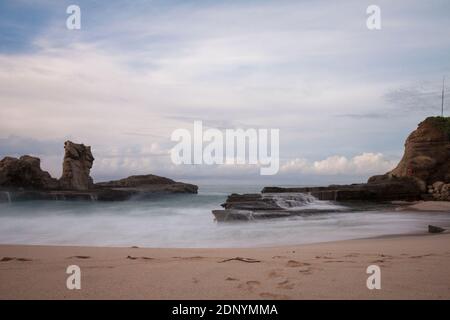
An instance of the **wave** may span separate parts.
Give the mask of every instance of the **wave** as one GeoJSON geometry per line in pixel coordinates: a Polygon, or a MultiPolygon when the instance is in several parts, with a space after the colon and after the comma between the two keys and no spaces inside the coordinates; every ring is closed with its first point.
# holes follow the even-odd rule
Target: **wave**
{"type": "Polygon", "coordinates": [[[303,210],[309,210],[313,209],[322,210],[330,210],[334,211],[345,210],[349,209],[347,206],[339,205],[331,201],[325,201],[319,200],[315,197],[310,194],[306,193],[267,193],[262,195],[265,198],[269,198],[273,199],[278,206],[286,210],[296,210],[294,211],[303,210]]]}

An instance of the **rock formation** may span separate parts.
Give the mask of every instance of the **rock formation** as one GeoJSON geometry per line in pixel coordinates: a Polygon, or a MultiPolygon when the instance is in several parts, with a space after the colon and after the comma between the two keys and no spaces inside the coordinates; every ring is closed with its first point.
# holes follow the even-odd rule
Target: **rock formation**
{"type": "Polygon", "coordinates": [[[0,187],[5,188],[10,188],[14,189],[18,188],[31,189],[39,189],[48,190],[57,189],[59,185],[58,181],[50,176],[50,175],[47,171],[43,171],[40,167],[40,158],[34,157],[28,155],[24,155],[18,159],[11,157],[6,157],[0,161],[0,187]]]}
{"type": "Polygon", "coordinates": [[[431,233],[441,233],[445,231],[445,229],[443,228],[431,225],[428,225],[428,232],[431,233]]]}
{"type": "Polygon", "coordinates": [[[434,200],[441,201],[450,201],[450,183],[445,184],[444,182],[440,181],[438,181],[428,186],[428,192],[432,197],[434,200]]]}
{"type": "Polygon", "coordinates": [[[64,144],[65,153],[63,163],[63,171],[60,180],[61,189],[74,190],[90,190],[93,186],[93,180],[90,176],[90,170],[93,164],[94,158],[91,152],[91,147],[83,144],[77,144],[67,140],[64,144]]]}
{"type": "Polygon", "coordinates": [[[75,200],[122,201],[134,198],[144,198],[158,194],[197,193],[198,186],[179,182],[166,178],[154,175],[133,176],[119,180],[94,184],[90,174],[94,159],[90,147],[82,144],[77,144],[67,140],[64,145],[65,151],[63,163],[63,172],[60,180],[52,178],[48,172],[41,170],[39,158],[24,155],[20,158],[6,157],[0,161],[0,202],[8,202],[22,200],[75,200]]]}
{"type": "Polygon", "coordinates": [[[151,175],[137,175],[122,179],[113,181],[98,183],[95,186],[99,188],[107,188],[117,190],[132,190],[138,192],[146,192],[169,193],[197,193],[198,187],[195,185],[178,182],[171,179],[155,175],[149,174],[151,175]]]}
{"type": "Polygon", "coordinates": [[[422,180],[429,185],[433,184],[434,182],[441,181],[445,183],[450,183],[450,117],[429,117],[419,124],[418,128],[409,135],[405,143],[405,151],[403,157],[397,167],[388,173],[389,174],[398,177],[414,177],[422,180]]]}
{"type": "Polygon", "coordinates": [[[420,180],[409,177],[389,177],[382,175],[376,180],[372,180],[371,183],[367,183],[346,185],[333,185],[326,187],[283,188],[273,187],[267,187],[262,190],[263,193],[284,193],[288,192],[293,193],[297,192],[304,193],[308,193],[320,200],[343,201],[352,201],[356,200],[369,201],[389,201],[400,200],[409,201],[420,200],[426,191],[425,186],[420,180]]]}
{"type": "Polygon", "coordinates": [[[213,210],[213,213],[218,221],[237,220],[249,220],[257,218],[280,217],[290,214],[304,213],[306,210],[293,210],[280,207],[271,194],[309,194],[320,200],[343,201],[349,202],[360,201],[387,202],[397,200],[411,201],[424,199],[429,200],[443,200],[450,201],[450,117],[429,117],[419,124],[417,129],[410,134],[406,141],[404,155],[397,167],[388,173],[371,177],[367,183],[344,185],[333,185],[326,187],[303,187],[295,188],[265,187],[260,194],[232,194],[222,206],[226,210],[213,210]]]}

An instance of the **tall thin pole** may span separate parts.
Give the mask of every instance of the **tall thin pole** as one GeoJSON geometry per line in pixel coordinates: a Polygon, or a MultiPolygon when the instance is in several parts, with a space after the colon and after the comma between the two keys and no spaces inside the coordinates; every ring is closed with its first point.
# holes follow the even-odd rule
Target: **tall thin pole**
{"type": "Polygon", "coordinates": [[[444,98],[445,82],[445,75],[443,78],[442,94],[441,110],[441,115],[443,118],[444,114],[444,98]]]}

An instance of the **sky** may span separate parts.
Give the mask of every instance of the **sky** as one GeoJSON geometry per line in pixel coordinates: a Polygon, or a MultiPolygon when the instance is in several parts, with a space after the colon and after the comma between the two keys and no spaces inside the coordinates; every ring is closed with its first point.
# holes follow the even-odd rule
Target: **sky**
{"type": "MultiPolygon", "coordinates": [[[[0,0],[0,157],[28,154],[40,157],[42,168],[58,178],[61,174],[64,140],[91,145],[95,160],[91,173],[95,181],[114,179],[131,175],[152,173],[183,181],[210,183],[260,183],[304,185],[364,181],[371,175],[387,172],[401,159],[405,138],[426,116],[439,115],[443,75],[448,77],[446,88],[450,91],[450,2],[445,0],[417,1],[298,1],[230,0],[128,1],[0,0]],[[191,130],[195,120],[202,120],[205,127],[222,129],[275,128],[280,130],[280,170],[276,176],[260,176],[258,167],[250,165],[173,165],[169,152],[176,143],[170,140],[171,132],[180,128],[191,130]],[[72,3],[81,8],[81,30],[70,30],[66,28],[67,8],[72,3]],[[366,8],[373,3],[381,8],[381,30],[368,30],[366,8]]],[[[444,107],[450,113],[449,94],[444,107]]]]}

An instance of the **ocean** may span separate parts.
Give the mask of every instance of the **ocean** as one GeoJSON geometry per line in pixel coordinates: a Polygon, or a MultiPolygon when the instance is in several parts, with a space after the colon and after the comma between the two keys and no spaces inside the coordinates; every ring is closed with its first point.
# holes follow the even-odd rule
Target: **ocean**
{"type": "Polygon", "coordinates": [[[220,204],[225,202],[227,195],[234,193],[255,193],[261,190],[261,186],[228,185],[224,186],[200,185],[198,195],[174,195],[160,196],[147,200],[132,200],[123,202],[41,201],[31,201],[0,203],[0,244],[63,245],[104,246],[120,246],[197,248],[226,247],[266,247],[282,245],[312,243],[372,237],[426,232],[428,224],[450,227],[450,215],[446,213],[400,212],[386,206],[359,208],[327,201],[321,201],[308,197],[306,202],[297,203],[284,199],[280,199],[284,205],[295,208],[319,209],[323,212],[266,220],[257,220],[246,222],[235,222],[217,223],[211,213],[212,209],[221,209],[220,204]]]}

